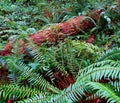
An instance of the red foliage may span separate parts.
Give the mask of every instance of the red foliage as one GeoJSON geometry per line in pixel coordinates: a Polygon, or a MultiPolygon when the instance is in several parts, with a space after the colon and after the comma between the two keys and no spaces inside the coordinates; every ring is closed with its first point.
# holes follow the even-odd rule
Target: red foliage
{"type": "Polygon", "coordinates": [[[5,49],[0,51],[0,56],[8,56],[12,54],[12,45],[13,41],[8,43],[7,43],[4,48],[5,49]]]}
{"type": "Polygon", "coordinates": [[[62,90],[68,87],[69,85],[74,83],[75,81],[73,76],[71,75],[68,76],[63,73],[59,71],[55,73],[54,72],[54,76],[55,78],[54,83],[56,87],[62,90]]]}
{"type": "Polygon", "coordinates": [[[97,36],[93,34],[92,33],[86,42],[89,43],[94,43],[94,41],[96,37],[97,36]]]}
{"type": "Polygon", "coordinates": [[[9,100],[11,99],[7,100],[7,103],[13,103],[13,100],[9,100]]]}
{"type": "MultiPolygon", "coordinates": [[[[0,56],[9,56],[13,54],[12,50],[13,48],[13,46],[16,41],[13,41],[9,42],[9,43],[5,45],[4,49],[0,51],[0,56]]],[[[19,40],[18,42],[17,40],[18,44],[16,48],[19,48],[20,49],[19,53],[22,54],[26,54],[27,53],[26,48],[26,44],[23,40],[19,40]]]]}
{"type": "Polygon", "coordinates": [[[26,48],[26,44],[23,40],[19,40],[18,43],[19,43],[19,47],[17,48],[20,48],[20,54],[27,54],[26,48]]]}
{"type": "Polygon", "coordinates": [[[107,102],[103,99],[99,98],[94,98],[96,99],[91,99],[87,101],[84,102],[82,101],[78,103],[105,103],[107,102]]]}
{"type": "Polygon", "coordinates": [[[10,82],[9,81],[9,78],[7,77],[8,73],[8,72],[5,68],[4,66],[0,65],[1,69],[0,67],[0,84],[7,82],[6,83],[10,82]],[[2,67],[1,68],[1,66],[2,66],[2,67]]]}
{"type": "Polygon", "coordinates": [[[7,50],[3,50],[1,51],[0,52],[0,56],[9,56],[13,53],[12,52],[7,50]]]}
{"type": "Polygon", "coordinates": [[[47,10],[44,10],[44,16],[47,18],[52,18],[53,16],[51,12],[47,10]]]}

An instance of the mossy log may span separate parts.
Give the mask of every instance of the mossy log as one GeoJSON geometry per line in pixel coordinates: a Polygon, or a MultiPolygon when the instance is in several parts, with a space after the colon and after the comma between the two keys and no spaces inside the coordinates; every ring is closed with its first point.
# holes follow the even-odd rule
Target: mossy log
{"type": "MultiPolygon", "coordinates": [[[[28,41],[33,41],[33,42],[39,45],[43,45],[41,44],[45,42],[49,41],[47,42],[52,42],[54,43],[58,41],[59,40],[63,39],[69,35],[69,36],[73,36],[78,34],[81,30],[84,31],[85,31],[95,26],[94,22],[92,22],[94,21],[92,20],[97,21],[99,17],[101,11],[99,10],[93,10],[95,11],[91,11],[87,16],[78,16],[71,19],[65,22],[56,24],[57,25],[51,26],[50,27],[43,30],[41,30],[34,34],[29,35],[28,41]]],[[[0,54],[1,56],[10,55],[12,54],[12,51],[11,51],[13,47],[13,45],[15,41],[10,41],[4,48],[4,50],[0,51],[0,54]]],[[[21,50],[23,54],[25,51],[26,50],[22,50],[25,49],[26,43],[24,41],[20,40],[21,41],[17,41],[21,44],[22,48],[23,49],[21,50]]]]}

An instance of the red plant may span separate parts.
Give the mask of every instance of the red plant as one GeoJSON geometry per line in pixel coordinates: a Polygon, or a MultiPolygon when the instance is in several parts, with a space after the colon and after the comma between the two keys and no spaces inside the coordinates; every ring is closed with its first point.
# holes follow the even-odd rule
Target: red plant
{"type": "Polygon", "coordinates": [[[9,100],[11,99],[7,100],[7,103],[13,103],[13,100],[9,100]]]}
{"type": "Polygon", "coordinates": [[[96,37],[96,35],[95,34],[91,34],[87,41],[85,42],[90,43],[94,43],[94,41],[96,37]]]}
{"type": "Polygon", "coordinates": [[[72,75],[68,75],[68,76],[63,73],[64,72],[59,71],[54,73],[54,79],[55,77],[54,83],[56,87],[62,90],[68,87],[69,85],[74,83],[75,81],[74,77],[72,75]]]}

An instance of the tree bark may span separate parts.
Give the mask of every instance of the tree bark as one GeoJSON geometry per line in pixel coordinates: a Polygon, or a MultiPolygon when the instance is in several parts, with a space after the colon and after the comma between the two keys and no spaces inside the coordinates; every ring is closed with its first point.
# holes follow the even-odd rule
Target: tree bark
{"type": "Polygon", "coordinates": [[[91,28],[95,26],[92,20],[91,20],[87,17],[89,16],[90,17],[96,21],[98,20],[100,12],[102,11],[99,10],[95,10],[88,14],[88,16],[82,16],[78,16],[71,19],[67,21],[62,23],[58,23],[57,25],[53,26],[50,27],[45,29],[46,30],[41,30],[36,33],[29,36],[29,39],[35,41],[33,42],[39,45],[40,45],[44,42],[48,41],[51,42],[56,42],[60,39],[64,39],[67,36],[73,36],[79,33],[81,30],[86,31],[86,30],[91,28]]]}

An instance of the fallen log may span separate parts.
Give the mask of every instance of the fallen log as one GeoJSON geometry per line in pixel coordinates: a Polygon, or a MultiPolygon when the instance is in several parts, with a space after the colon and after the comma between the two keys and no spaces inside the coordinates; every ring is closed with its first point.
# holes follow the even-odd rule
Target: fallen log
{"type": "MultiPolygon", "coordinates": [[[[41,30],[34,34],[29,35],[28,41],[32,41],[37,44],[41,46],[42,44],[43,43],[49,41],[47,42],[51,42],[55,43],[59,41],[61,39],[63,39],[69,35],[69,36],[73,36],[78,34],[81,31],[85,31],[95,26],[94,22],[92,21],[97,21],[100,15],[101,11],[102,10],[93,10],[95,11],[91,11],[91,13],[90,13],[86,16],[78,16],[71,19],[65,22],[56,24],[57,25],[51,26],[50,27],[43,30],[41,30]]],[[[0,52],[0,56],[4,56],[8,55],[7,56],[12,54],[12,50],[14,42],[16,42],[16,41],[10,41],[9,43],[5,45],[4,49],[1,51],[0,52]]],[[[19,43],[20,41],[21,46],[22,50],[21,48],[21,53],[25,53],[26,51],[24,50],[26,45],[26,43],[22,40],[18,41],[19,43]]]]}

